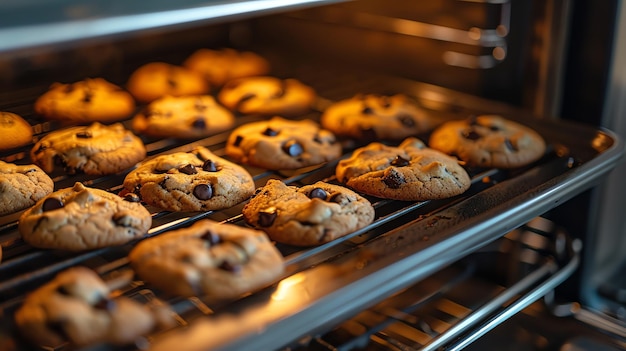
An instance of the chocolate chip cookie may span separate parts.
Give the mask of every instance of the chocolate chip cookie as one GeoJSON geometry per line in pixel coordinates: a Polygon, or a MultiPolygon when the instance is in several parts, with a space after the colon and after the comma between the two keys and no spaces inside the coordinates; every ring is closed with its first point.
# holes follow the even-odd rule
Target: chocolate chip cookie
{"type": "Polygon", "coordinates": [[[55,83],[42,95],[36,101],[34,107],[35,112],[47,119],[60,121],[66,124],[87,124],[95,122],[107,123],[121,120],[130,116],[135,108],[135,102],[132,96],[120,87],[101,78],[94,78],[67,84],[55,83]]]}
{"type": "Polygon", "coordinates": [[[0,138],[0,150],[7,150],[26,145],[32,142],[33,136],[33,131],[30,124],[20,116],[14,113],[0,111],[0,134],[3,138],[0,138]]]}
{"type": "Polygon", "coordinates": [[[215,50],[203,48],[198,50],[193,53],[184,61],[183,66],[201,74],[210,82],[212,86],[221,86],[230,80],[243,77],[257,76],[266,75],[269,71],[269,64],[267,60],[261,56],[253,52],[247,51],[240,51],[229,48],[215,50]]]}
{"type": "Polygon", "coordinates": [[[127,89],[139,102],[148,103],[162,97],[167,96],[203,95],[209,92],[210,88],[209,84],[202,75],[183,67],[161,62],[153,62],[144,65],[136,69],[131,75],[127,83],[127,89]]]}
{"type": "Polygon", "coordinates": [[[222,224],[209,220],[201,220],[189,227],[168,232],[141,242],[130,252],[129,257],[131,265],[140,278],[169,294],[181,296],[199,296],[218,299],[235,298],[245,293],[251,292],[270,284],[281,275],[284,269],[282,256],[263,232],[232,224],[222,224]]]}
{"type": "Polygon", "coordinates": [[[91,175],[105,175],[117,173],[131,167],[146,157],[146,150],[142,141],[119,122],[108,126],[96,122],[88,126],[72,127],[51,132],[42,138],[35,144],[30,153],[31,159],[47,173],[52,173],[57,166],[62,166],[67,174],[83,173],[91,175]]]}
{"type": "Polygon", "coordinates": [[[25,209],[35,204],[38,200],[51,193],[54,189],[54,185],[53,181],[45,172],[35,165],[17,165],[0,161],[0,194],[2,194],[2,200],[0,203],[0,215],[4,215],[25,209]]]}
{"type": "Polygon", "coordinates": [[[254,193],[255,185],[251,176],[243,167],[219,157],[204,147],[199,147],[190,152],[180,152],[158,156],[142,163],[127,175],[123,183],[125,190],[137,194],[148,204],[170,211],[203,211],[216,210],[231,207],[249,198],[254,193]]]}
{"type": "Polygon", "coordinates": [[[406,138],[399,146],[390,146],[375,142],[354,151],[351,157],[340,161],[336,167],[336,176],[339,181],[360,192],[382,198],[409,201],[419,201],[448,198],[465,192],[471,186],[471,180],[465,169],[459,164],[457,159],[434,149],[427,148],[418,138],[406,138]]]}
{"type": "Polygon", "coordinates": [[[303,114],[309,111],[316,97],[315,91],[310,87],[295,79],[280,79],[275,77],[265,76],[258,76],[235,79],[228,82],[218,94],[218,101],[231,110],[243,114],[252,114],[271,115],[294,116],[303,114]]]}
{"type": "Polygon", "coordinates": [[[34,247],[50,249],[58,249],[72,251],[80,251],[124,244],[145,235],[151,226],[152,218],[149,212],[139,201],[138,197],[130,194],[124,198],[100,189],[86,187],[82,184],[77,182],[73,187],[55,191],[38,201],[35,205],[24,212],[19,218],[18,229],[24,241],[34,247]]]}
{"type": "Polygon", "coordinates": [[[74,348],[91,346],[102,343],[121,345],[132,343],[137,337],[148,334],[159,325],[154,310],[125,296],[113,297],[105,282],[91,269],[79,266],[62,271],[52,280],[29,294],[14,316],[16,325],[25,338],[37,345],[50,349],[58,347],[67,342],[74,348]]]}
{"type": "Polygon", "coordinates": [[[155,100],[133,118],[132,127],[136,133],[155,137],[165,138],[196,139],[209,136],[232,128],[235,123],[235,118],[229,110],[218,104],[212,96],[208,95],[178,97],[168,96],[155,100]]]}
{"type": "Polygon", "coordinates": [[[375,214],[374,209],[369,201],[356,193],[342,186],[321,182],[299,187],[286,185],[280,180],[270,179],[265,186],[259,189],[254,196],[242,209],[242,213],[247,223],[266,232],[274,241],[297,246],[310,246],[319,245],[331,241],[369,225],[373,221],[375,214]]]}
{"type": "Polygon", "coordinates": [[[338,158],[342,152],[342,148],[332,132],[323,129],[315,122],[311,120],[289,120],[279,117],[275,117],[269,120],[249,123],[236,128],[229,136],[226,146],[226,154],[236,161],[259,167],[273,170],[288,169],[293,169],[320,164],[338,158]]]}
{"type": "Polygon", "coordinates": [[[429,140],[430,147],[451,155],[455,155],[469,166],[477,167],[514,168],[523,166],[533,162],[542,157],[546,149],[545,141],[537,132],[528,127],[498,115],[483,115],[479,116],[471,116],[466,119],[446,122],[434,131],[429,140]]]}
{"type": "Polygon", "coordinates": [[[391,96],[370,94],[359,94],[352,98],[336,102],[328,107],[321,116],[320,122],[323,127],[334,132],[338,136],[347,137],[365,141],[375,141],[380,139],[389,140],[401,140],[407,137],[430,131],[435,125],[434,117],[411,101],[405,95],[399,94],[391,96]]]}

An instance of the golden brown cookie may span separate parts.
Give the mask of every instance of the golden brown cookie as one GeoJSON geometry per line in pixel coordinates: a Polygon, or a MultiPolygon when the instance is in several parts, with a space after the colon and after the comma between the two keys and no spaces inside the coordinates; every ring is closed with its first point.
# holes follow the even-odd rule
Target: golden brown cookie
{"type": "Polygon", "coordinates": [[[119,122],[108,126],[96,122],[88,126],[72,127],[51,132],[39,140],[33,147],[30,154],[33,161],[48,173],[52,173],[58,164],[62,165],[68,174],[82,173],[93,175],[104,175],[113,174],[128,169],[146,157],[146,150],[142,141],[119,122]]]}
{"type": "Polygon", "coordinates": [[[156,310],[123,296],[114,297],[104,281],[91,269],[78,266],[63,271],[50,281],[29,294],[15,314],[15,322],[20,332],[33,344],[50,349],[55,349],[67,342],[73,349],[105,343],[119,346],[132,343],[137,337],[147,334],[158,326],[159,319],[156,310]]]}
{"type": "Polygon", "coordinates": [[[435,125],[434,117],[408,99],[405,95],[399,94],[391,96],[368,94],[359,94],[352,98],[336,102],[327,108],[320,118],[320,122],[323,127],[334,132],[338,136],[348,137],[364,141],[391,140],[401,140],[407,137],[430,131],[435,125]]]}
{"type": "Polygon", "coordinates": [[[144,65],[136,69],[131,75],[127,83],[127,89],[139,102],[148,103],[162,97],[167,96],[203,95],[209,92],[210,88],[209,83],[205,80],[203,76],[186,68],[162,62],[153,62],[144,65]]]}
{"type": "Polygon", "coordinates": [[[36,100],[34,107],[36,113],[49,120],[56,120],[66,124],[88,124],[94,122],[100,122],[105,123],[117,121],[127,118],[134,112],[135,102],[132,96],[120,87],[101,78],[88,79],[68,84],[54,83],[50,89],[36,100]]]}
{"type": "Polygon", "coordinates": [[[170,211],[203,211],[223,209],[233,206],[247,199],[253,194],[255,187],[252,177],[243,167],[219,157],[204,147],[198,147],[190,152],[183,152],[161,155],[143,162],[127,175],[123,183],[125,191],[137,193],[145,203],[170,211]]]}
{"type": "Polygon", "coordinates": [[[275,117],[268,120],[254,122],[242,125],[233,131],[230,135],[226,145],[226,154],[236,161],[263,168],[275,170],[288,169],[293,169],[320,164],[340,157],[342,150],[333,133],[323,129],[315,122],[311,120],[289,120],[279,117],[275,117]]]}
{"type": "Polygon", "coordinates": [[[265,231],[272,240],[283,243],[298,246],[310,246],[319,245],[331,241],[360,229],[372,223],[375,215],[375,210],[369,201],[351,190],[341,186],[323,182],[319,182],[301,187],[290,186],[277,179],[270,179],[242,209],[242,213],[247,223],[258,229],[265,231]]]}
{"type": "Polygon", "coordinates": [[[184,61],[183,66],[201,74],[210,82],[212,86],[221,86],[230,80],[238,78],[264,75],[269,72],[269,64],[267,60],[261,56],[253,52],[247,51],[240,51],[228,48],[217,50],[203,48],[198,50],[193,53],[184,61]]]}
{"type": "Polygon", "coordinates": [[[316,97],[315,91],[310,87],[295,79],[282,79],[274,77],[264,76],[256,76],[236,79],[229,81],[218,94],[218,101],[231,110],[243,114],[252,114],[271,115],[294,116],[303,114],[309,112],[316,97]]]}
{"type": "Polygon", "coordinates": [[[129,194],[124,198],[100,189],[86,187],[80,183],[75,183],[74,187],[57,190],[39,200],[35,205],[24,212],[19,218],[18,229],[24,241],[35,247],[73,251],[80,251],[125,244],[130,241],[145,236],[152,225],[152,217],[148,210],[139,202],[139,198],[133,194],[129,194]]]}
{"type": "Polygon", "coordinates": [[[0,215],[4,215],[22,210],[34,205],[38,200],[51,193],[54,189],[54,185],[53,181],[45,172],[35,165],[17,165],[0,161],[0,194],[2,194],[2,200],[0,203],[0,215]]]}
{"type": "Polygon", "coordinates": [[[231,224],[222,224],[209,220],[201,220],[187,228],[175,230],[140,242],[129,254],[130,263],[140,278],[169,294],[183,296],[201,296],[207,298],[235,298],[245,293],[252,292],[271,283],[281,275],[284,269],[282,256],[263,232],[231,224]]]}
{"type": "Polygon", "coordinates": [[[464,168],[460,166],[457,159],[434,149],[427,148],[425,144],[416,138],[407,138],[398,146],[390,146],[375,142],[354,151],[351,157],[340,161],[336,167],[336,176],[339,181],[360,192],[382,198],[409,201],[418,201],[448,198],[465,192],[471,186],[471,180],[464,168]]]}
{"type": "Polygon", "coordinates": [[[177,97],[171,96],[163,97],[153,101],[142,111],[132,119],[132,128],[136,133],[155,137],[168,137],[184,139],[196,139],[209,136],[232,128],[235,123],[235,118],[229,110],[218,104],[212,96],[207,95],[177,97]]]}
{"type": "Polygon", "coordinates": [[[480,116],[472,116],[466,119],[447,122],[437,128],[431,135],[429,142],[430,147],[451,155],[455,155],[469,166],[478,167],[512,168],[524,166],[537,160],[543,156],[546,149],[545,141],[537,132],[528,127],[498,115],[482,115],[480,116]]]}
{"type": "Polygon", "coordinates": [[[0,135],[2,136],[0,139],[0,150],[6,150],[15,148],[26,145],[32,142],[33,134],[31,125],[19,115],[9,112],[4,112],[0,111],[0,135]]]}

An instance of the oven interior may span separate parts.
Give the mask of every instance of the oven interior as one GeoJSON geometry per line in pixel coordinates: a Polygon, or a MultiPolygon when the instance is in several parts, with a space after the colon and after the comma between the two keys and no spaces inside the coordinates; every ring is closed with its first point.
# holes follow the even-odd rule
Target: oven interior
{"type": "MultiPolygon", "coordinates": [[[[1,348],[19,350],[31,347],[16,331],[11,317],[27,293],[64,269],[81,264],[95,270],[121,293],[147,304],[168,303],[179,325],[148,336],[127,349],[167,349],[184,342],[188,349],[387,350],[490,349],[511,338],[520,344],[519,349],[552,349],[590,345],[608,350],[624,348],[624,323],[616,309],[600,317],[576,304],[557,300],[554,290],[580,266],[583,242],[550,218],[551,210],[566,206],[570,200],[599,184],[621,158],[623,146],[619,137],[611,131],[536,115],[551,109],[542,92],[551,91],[547,77],[559,73],[539,74],[555,63],[557,55],[548,55],[550,45],[533,41],[546,27],[509,31],[513,23],[529,23],[528,18],[548,18],[557,7],[520,7],[518,2],[479,3],[448,0],[413,6],[400,2],[359,1],[294,9],[287,7],[264,13],[237,13],[236,19],[226,16],[197,24],[120,33],[109,36],[9,50],[0,61],[0,109],[23,115],[35,129],[34,141],[61,126],[41,120],[32,110],[33,101],[54,81],[69,82],[99,76],[123,86],[132,70],[147,62],[162,61],[178,64],[198,48],[230,47],[256,51],[269,59],[275,77],[295,77],[315,88],[319,95],[313,111],[297,118],[318,120],[322,111],[333,102],[361,93],[406,94],[444,121],[484,113],[499,113],[534,127],[550,145],[541,161],[516,170],[468,169],[473,181],[469,192],[451,199],[412,203],[369,198],[376,210],[375,223],[350,235],[318,247],[304,249],[276,244],[285,259],[287,274],[274,284],[233,301],[207,302],[200,298],[169,298],[135,278],[126,257],[135,243],[76,254],[31,248],[20,239],[16,226],[19,213],[0,218],[0,240],[4,254],[0,266],[1,348]],[[545,332],[553,319],[569,324],[579,337],[545,332]],[[530,327],[539,319],[546,325],[543,334],[530,327]],[[596,325],[594,329],[580,327],[580,320],[596,325]],[[449,6],[454,6],[463,16],[450,15],[449,6]],[[542,49],[540,56],[523,52],[542,49]],[[564,322],[562,316],[580,316],[564,322]],[[537,74],[519,75],[520,70],[537,74]]],[[[149,207],[154,222],[149,237],[207,218],[242,225],[241,204],[227,210],[201,213],[172,213],[149,207]]],[[[258,187],[272,177],[298,186],[320,180],[337,183],[333,173],[337,161],[296,171],[271,171],[248,167],[258,187]]],[[[144,139],[149,157],[203,145],[223,157],[227,131],[201,140],[144,139]]],[[[125,173],[103,177],[53,174],[56,190],[78,182],[119,193],[125,173]]],[[[4,161],[27,163],[31,145],[1,153],[4,161]]],[[[267,117],[250,115],[237,117],[237,126],[267,117]]],[[[344,158],[360,145],[348,140],[344,144],[344,158]]],[[[71,348],[64,344],[47,346],[55,351],[71,348]]],[[[106,344],[93,349],[115,349],[106,344]]],[[[218,3],[204,6],[216,10],[218,3]]]]}

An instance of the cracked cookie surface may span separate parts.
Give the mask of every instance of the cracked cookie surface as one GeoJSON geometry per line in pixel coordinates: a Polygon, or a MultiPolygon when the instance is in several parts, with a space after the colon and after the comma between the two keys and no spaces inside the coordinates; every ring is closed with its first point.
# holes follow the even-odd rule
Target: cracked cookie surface
{"type": "Polygon", "coordinates": [[[49,348],[55,348],[68,341],[73,347],[91,346],[100,343],[120,345],[131,343],[139,336],[147,334],[158,325],[158,319],[153,310],[127,297],[112,297],[111,292],[102,279],[93,271],[85,267],[77,266],[61,272],[55,278],[29,294],[15,314],[15,322],[21,333],[34,344],[49,348]]]}
{"type": "Polygon", "coordinates": [[[271,283],[282,274],[284,269],[282,256],[262,231],[231,224],[223,224],[210,220],[201,220],[186,228],[174,230],[140,242],[129,254],[130,263],[141,279],[170,294],[180,296],[201,296],[207,298],[235,298],[245,293],[252,292],[271,283]]]}
{"type": "Polygon", "coordinates": [[[57,120],[69,124],[88,124],[94,122],[112,122],[121,120],[130,116],[135,108],[135,102],[131,94],[120,87],[101,78],[94,78],[67,84],[55,83],[49,89],[36,100],[34,107],[36,113],[50,120],[57,120]]]}
{"type": "Polygon", "coordinates": [[[433,116],[409,100],[406,95],[398,94],[390,96],[371,94],[360,94],[348,99],[339,101],[329,106],[320,117],[320,122],[323,127],[333,132],[338,136],[349,137],[364,141],[375,141],[380,139],[389,140],[400,140],[410,136],[429,131],[436,125],[433,116]]]}
{"type": "Polygon", "coordinates": [[[132,119],[132,128],[136,133],[155,137],[187,139],[196,139],[209,136],[229,129],[235,125],[235,118],[229,110],[218,104],[212,96],[208,95],[178,97],[168,96],[153,101],[132,119]]]}
{"type": "Polygon", "coordinates": [[[216,210],[231,207],[249,198],[254,193],[255,185],[250,174],[242,167],[216,155],[206,148],[198,147],[190,152],[183,152],[161,155],[143,162],[127,175],[123,183],[125,191],[137,193],[145,203],[164,209],[172,211],[201,211],[216,210]]]}
{"type": "Polygon", "coordinates": [[[537,160],[542,157],[546,149],[545,141],[537,132],[526,126],[497,115],[482,115],[480,116],[473,116],[463,120],[450,121],[443,124],[434,131],[429,140],[429,145],[433,148],[457,157],[469,166],[478,167],[512,168],[524,166],[537,160]]]}
{"type": "Polygon", "coordinates": [[[152,224],[152,217],[136,196],[129,196],[124,198],[100,189],[86,187],[80,183],[76,183],[73,187],[55,191],[40,200],[21,215],[18,224],[18,229],[24,241],[37,248],[59,249],[73,251],[79,251],[123,244],[146,235],[152,224]]]}
{"type": "Polygon", "coordinates": [[[268,76],[258,76],[254,77],[248,77],[231,80],[222,88],[218,95],[218,100],[225,106],[231,110],[243,114],[254,114],[271,115],[294,116],[306,113],[310,110],[316,97],[315,91],[309,86],[295,79],[284,79],[268,76]]]}
{"type": "Polygon", "coordinates": [[[0,203],[0,215],[4,215],[25,209],[35,204],[38,200],[51,193],[54,189],[54,184],[52,179],[41,169],[35,165],[17,165],[0,161],[0,194],[2,194],[2,200],[0,203]]]}
{"type": "Polygon", "coordinates": [[[339,161],[335,171],[338,180],[351,188],[363,193],[383,198],[407,201],[419,201],[448,198],[465,192],[471,186],[471,180],[465,169],[459,164],[457,159],[441,152],[427,147],[418,138],[406,138],[399,146],[390,146],[376,142],[355,150],[349,158],[339,161]]]}
{"type": "Polygon", "coordinates": [[[338,158],[343,150],[332,132],[322,129],[318,124],[311,120],[302,120],[296,121],[275,117],[269,120],[249,123],[236,128],[229,136],[226,147],[226,154],[233,159],[251,165],[272,170],[293,169],[320,164],[338,158]]]}
{"type": "Polygon", "coordinates": [[[39,140],[33,147],[30,153],[31,159],[47,173],[51,173],[55,170],[56,166],[60,164],[68,174],[83,173],[91,175],[105,175],[117,173],[131,167],[146,157],[146,150],[142,141],[119,122],[108,126],[97,122],[87,126],[71,127],[51,132],[39,140]]]}
{"type": "Polygon", "coordinates": [[[329,242],[366,226],[373,221],[376,212],[369,201],[351,190],[341,186],[322,182],[318,182],[300,187],[286,185],[281,180],[271,179],[263,187],[258,189],[255,195],[242,209],[242,213],[247,223],[266,232],[274,241],[297,246],[313,246],[329,242]]]}

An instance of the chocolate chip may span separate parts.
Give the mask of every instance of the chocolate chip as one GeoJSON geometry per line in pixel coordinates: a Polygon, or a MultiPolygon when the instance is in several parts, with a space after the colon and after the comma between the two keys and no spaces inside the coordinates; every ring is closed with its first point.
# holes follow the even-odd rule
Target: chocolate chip
{"type": "Polygon", "coordinates": [[[93,93],[89,92],[85,92],[85,94],[82,100],[83,102],[87,103],[91,102],[91,101],[93,97],[93,93]]]}
{"type": "Polygon", "coordinates": [[[284,152],[288,154],[290,156],[295,157],[300,156],[304,152],[303,147],[302,145],[295,140],[294,141],[293,139],[288,141],[284,144],[282,148],[284,152]]]}
{"type": "Polygon", "coordinates": [[[489,125],[489,129],[492,131],[499,131],[501,130],[500,127],[499,127],[495,125],[491,125],[490,127],[489,125]]]}
{"type": "Polygon", "coordinates": [[[59,199],[54,197],[50,197],[43,201],[42,209],[44,212],[58,209],[64,207],[64,206],[63,202],[59,199]]]}
{"type": "Polygon", "coordinates": [[[278,135],[278,131],[276,131],[268,127],[263,131],[263,135],[269,136],[273,136],[271,137],[278,135]]]}
{"type": "Polygon", "coordinates": [[[191,164],[186,164],[188,165],[183,166],[178,169],[179,171],[180,172],[189,175],[197,174],[198,172],[195,166],[191,164]]]}
{"type": "Polygon", "coordinates": [[[264,227],[270,227],[273,223],[275,220],[277,216],[277,211],[275,207],[270,207],[268,208],[263,210],[259,212],[259,218],[258,222],[259,226],[264,227]]]}
{"type": "Polygon", "coordinates": [[[219,268],[226,271],[234,273],[240,272],[242,268],[241,265],[235,264],[233,264],[227,261],[223,261],[219,268]]]}
{"type": "Polygon", "coordinates": [[[416,123],[412,116],[411,116],[407,114],[402,114],[397,117],[403,126],[410,127],[414,127],[416,123]]]}
{"type": "Polygon", "coordinates": [[[137,194],[133,193],[128,193],[124,195],[124,201],[135,203],[137,203],[141,201],[139,196],[137,194]]]}
{"type": "Polygon", "coordinates": [[[174,80],[170,78],[168,78],[167,81],[168,86],[171,88],[176,88],[177,86],[177,82],[174,80]]]}
{"type": "Polygon", "coordinates": [[[72,295],[68,289],[65,285],[59,285],[56,290],[59,293],[63,295],[70,296],[72,295]]]}
{"type": "Polygon", "coordinates": [[[166,184],[169,179],[168,175],[167,177],[166,175],[163,180],[159,183],[159,186],[164,189],[167,189],[167,184],[166,184]]]}
{"type": "Polygon", "coordinates": [[[116,302],[112,299],[105,297],[104,297],[98,301],[94,306],[94,308],[107,311],[109,312],[113,311],[117,307],[116,302]]]}
{"type": "Polygon", "coordinates": [[[467,130],[463,130],[461,133],[462,137],[463,137],[469,140],[477,140],[481,138],[481,135],[476,132],[475,130],[471,129],[467,130]]]}
{"type": "Polygon", "coordinates": [[[207,160],[203,163],[202,168],[203,170],[207,172],[215,172],[217,171],[217,167],[215,163],[211,160],[207,160]]]}
{"type": "Polygon", "coordinates": [[[505,146],[511,151],[518,151],[518,148],[514,145],[510,139],[506,138],[504,142],[505,146]]]}
{"type": "Polygon", "coordinates": [[[207,128],[206,122],[203,117],[199,116],[191,123],[192,128],[203,130],[207,128]]]}
{"type": "Polygon", "coordinates": [[[406,182],[402,175],[398,172],[397,172],[392,169],[383,177],[383,181],[389,188],[393,189],[397,189],[401,187],[400,186],[406,182]]]}
{"type": "Polygon", "coordinates": [[[390,102],[388,97],[386,96],[382,96],[381,98],[382,106],[385,108],[389,108],[391,106],[391,102],[390,102]]]}
{"type": "Polygon", "coordinates": [[[87,139],[92,138],[92,134],[90,132],[86,131],[83,131],[76,133],[76,135],[77,138],[87,139]]]}
{"type": "Polygon", "coordinates": [[[374,114],[374,113],[373,109],[367,106],[364,106],[361,112],[362,114],[369,115],[374,114]]]}
{"type": "Polygon", "coordinates": [[[406,166],[410,164],[410,161],[406,159],[405,159],[399,155],[391,162],[391,165],[401,167],[406,166]]]}
{"type": "Polygon", "coordinates": [[[314,198],[318,198],[324,200],[326,199],[328,195],[326,191],[324,189],[320,188],[314,188],[309,192],[308,197],[312,199],[314,198]]]}
{"type": "Polygon", "coordinates": [[[201,200],[208,200],[212,198],[213,196],[213,189],[210,184],[200,184],[193,188],[193,195],[197,198],[201,200]]]}
{"type": "Polygon", "coordinates": [[[242,136],[238,135],[237,135],[234,140],[233,145],[237,147],[240,145],[244,138],[242,136]]]}
{"type": "Polygon", "coordinates": [[[200,236],[200,239],[204,240],[210,244],[211,245],[215,245],[221,242],[221,240],[220,236],[212,231],[209,230],[200,236]]]}

